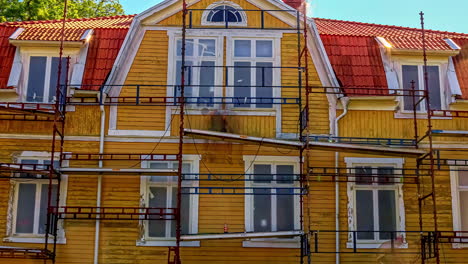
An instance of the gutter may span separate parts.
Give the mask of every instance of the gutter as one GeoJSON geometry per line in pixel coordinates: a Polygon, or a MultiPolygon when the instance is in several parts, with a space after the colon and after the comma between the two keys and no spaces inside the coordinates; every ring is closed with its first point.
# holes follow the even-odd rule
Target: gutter
{"type": "MultiPolygon", "coordinates": [[[[100,105],[101,120],[100,127],[99,151],[99,155],[104,153],[104,146],[105,126],[106,114],[104,105],[100,105]]],[[[95,228],[95,232],[94,255],[94,264],[99,264],[98,256],[99,258],[99,252],[100,230],[100,220],[96,218],[95,228]]],[[[98,174],[97,194],[97,198],[96,204],[98,213],[100,212],[102,193],[102,174],[98,174]]],[[[103,168],[103,162],[101,159],[99,162],[99,168],[103,168]]],[[[97,99],[103,99],[102,97],[97,99]]],[[[97,96],[100,97],[99,93],[97,96]]]]}
{"type": "MultiPolygon", "coordinates": [[[[335,231],[336,229],[335,238],[335,252],[337,252],[335,256],[335,263],[338,264],[340,263],[340,238],[339,234],[340,228],[340,191],[339,184],[340,184],[337,180],[335,183],[335,231]]],[[[335,137],[339,137],[339,122],[348,112],[348,108],[349,98],[345,97],[340,98],[344,110],[342,114],[335,119],[335,137]]],[[[339,152],[335,152],[335,173],[339,173],[338,169],[339,165],[339,152]]]]}

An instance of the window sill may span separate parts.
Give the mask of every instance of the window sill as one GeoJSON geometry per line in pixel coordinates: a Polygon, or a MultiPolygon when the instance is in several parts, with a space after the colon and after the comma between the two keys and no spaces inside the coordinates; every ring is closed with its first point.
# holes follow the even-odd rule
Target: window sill
{"type": "MultiPolygon", "coordinates": [[[[371,242],[367,243],[363,242],[357,242],[356,247],[356,248],[361,249],[385,249],[381,247],[385,244],[386,246],[388,242],[389,247],[390,245],[389,241],[385,242],[380,242],[382,243],[376,242],[371,242]]],[[[395,246],[395,248],[406,249],[408,248],[408,243],[403,243],[403,244],[399,246],[395,246]]],[[[346,245],[348,249],[350,249],[354,248],[353,243],[354,242],[347,242],[347,244],[346,245]]],[[[390,249],[390,247],[387,248],[390,249]]]]}
{"type": "Polygon", "coordinates": [[[252,248],[300,248],[300,243],[301,242],[296,239],[280,239],[274,238],[276,239],[255,239],[243,241],[243,247],[252,248]]]}
{"type": "MultiPolygon", "coordinates": [[[[176,241],[174,240],[147,240],[145,241],[139,240],[137,241],[136,242],[136,246],[140,246],[157,247],[172,247],[176,246],[176,241]]],[[[180,243],[181,248],[182,247],[200,247],[200,241],[184,241],[180,243]]]]}
{"type": "MultiPolygon", "coordinates": [[[[43,244],[45,241],[46,240],[42,237],[5,237],[3,240],[3,242],[19,243],[32,243],[43,244]]],[[[57,240],[57,244],[66,244],[66,238],[60,238],[58,239],[57,240]]],[[[49,238],[48,241],[48,243],[52,243],[55,241],[51,238],[49,238]]]]}

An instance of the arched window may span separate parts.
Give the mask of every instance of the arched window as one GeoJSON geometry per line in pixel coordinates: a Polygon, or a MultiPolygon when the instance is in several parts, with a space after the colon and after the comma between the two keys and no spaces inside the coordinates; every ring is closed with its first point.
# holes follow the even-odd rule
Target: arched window
{"type": "Polygon", "coordinates": [[[247,25],[247,20],[246,16],[241,7],[233,3],[225,4],[227,3],[223,1],[222,3],[216,3],[208,7],[205,13],[204,11],[202,24],[207,25],[217,24],[220,25],[225,25],[226,23],[230,25],[247,25]]]}

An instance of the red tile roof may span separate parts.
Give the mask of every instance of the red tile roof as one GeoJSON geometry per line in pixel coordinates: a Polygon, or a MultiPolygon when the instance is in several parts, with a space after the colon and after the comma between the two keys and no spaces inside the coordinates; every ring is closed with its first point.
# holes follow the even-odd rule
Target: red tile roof
{"type": "MultiPolygon", "coordinates": [[[[315,18],[316,25],[329,58],[336,75],[343,87],[364,87],[382,89],[388,88],[383,64],[376,37],[383,37],[397,49],[409,49],[422,50],[422,37],[420,29],[355,22],[336,20],[315,18]]],[[[450,46],[443,39],[450,38],[460,45],[464,45],[460,54],[454,58],[457,73],[464,96],[468,99],[468,34],[455,33],[442,31],[426,30],[427,50],[452,50],[450,46]]]]}
{"type": "MultiPolygon", "coordinates": [[[[75,19],[68,19],[65,26],[66,30],[65,35],[65,41],[79,41],[82,36],[87,29],[95,29],[99,28],[114,29],[128,29],[133,19],[134,15],[127,15],[125,16],[119,16],[75,19]]],[[[59,41],[61,38],[62,20],[46,20],[44,21],[9,22],[3,23],[2,24],[9,27],[19,27],[25,30],[15,39],[20,40],[34,40],[55,41],[59,41]]]]}
{"type": "Polygon", "coordinates": [[[8,88],[7,84],[13,62],[16,49],[14,46],[9,43],[9,38],[12,33],[17,29],[15,28],[11,28],[0,24],[0,82],[0,88],[8,88]]]}
{"type": "MultiPolygon", "coordinates": [[[[91,84],[96,86],[83,87],[86,88],[97,90],[104,81],[111,69],[132,21],[134,16],[128,15],[126,16],[119,16],[92,18],[74,19],[68,19],[66,23],[65,37],[65,41],[79,41],[82,37],[86,30],[90,29],[94,30],[89,46],[84,75],[83,84],[91,84]]],[[[5,89],[7,84],[8,79],[13,61],[16,48],[9,43],[9,38],[17,28],[22,28],[25,30],[15,39],[20,40],[60,41],[62,21],[58,20],[48,20],[46,21],[8,22],[4,23],[0,23],[0,62],[0,89],[5,89]]]]}

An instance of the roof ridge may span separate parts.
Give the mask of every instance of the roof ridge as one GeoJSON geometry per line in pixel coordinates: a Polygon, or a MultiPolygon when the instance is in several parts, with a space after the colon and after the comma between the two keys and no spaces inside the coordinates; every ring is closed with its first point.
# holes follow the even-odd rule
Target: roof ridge
{"type": "MultiPolygon", "coordinates": [[[[344,20],[323,18],[313,17],[314,20],[328,21],[335,22],[342,22],[346,23],[363,25],[372,26],[382,27],[387,28],[409,30],[415,31],[415,30],[419,31],[423,30],[419,28],[409,27],[408,27],[393,25],[389,25],[373,23],[363,22],[344,20]]],[[[448,31],[434,30],[430,29],[426,29],[425,31],[430,33],[447,34],[454,35],[458,35],[466,37],[468,37],[468,33],[452,32],[448,31]]],[[[352,35],[351,33],[350,31],[350,35],[352,35]]]]}
{"type": "MultiPolygon", "coordinates": [[[[20,21],[6,22],[0,23],[0,26],[15,26],[21,25],[42,24],[46,24],[59,23],[63,21],[62,19],[54,19],[52,20],[40,20],[20,21]]],[[[72,22],[87,21],[104,20],[109,19],[109,20],[113,19],[126,18],[132,18],[136,15],[134,14],[130,15],[124,15],[104,16],[100,17],[82,18],[72,18],[66,19],[66,22],[72,22]]]]}

